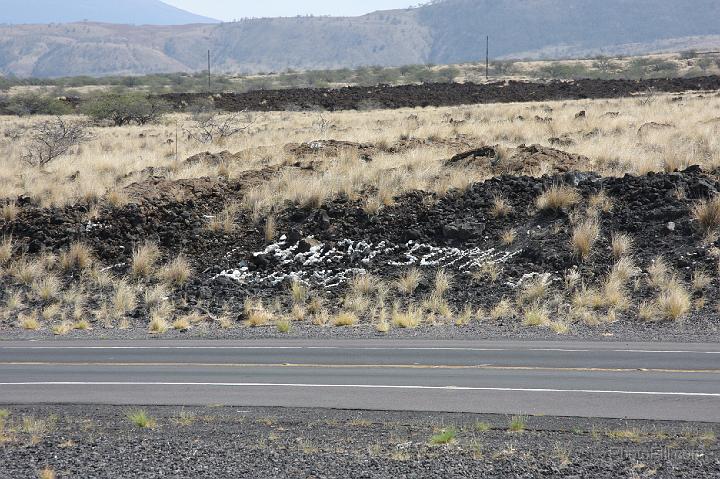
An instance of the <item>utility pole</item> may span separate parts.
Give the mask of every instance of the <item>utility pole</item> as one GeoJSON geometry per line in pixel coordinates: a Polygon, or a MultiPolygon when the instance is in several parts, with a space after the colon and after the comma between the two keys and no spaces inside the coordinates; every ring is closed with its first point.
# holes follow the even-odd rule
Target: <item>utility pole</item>
{"type": "Polygon", "coordinates": [[[208,92],[212,91],[211,86],[211,52],[212,51],[208,50],[207,56],[208,66],[208,70],[207,68],[208,74],[208,92]]]}
{"type": "Polygon", "coordinates": [[[489,36],[490,35],[486,36],[486,80],[490,79],[489,78],[489,36]]]}

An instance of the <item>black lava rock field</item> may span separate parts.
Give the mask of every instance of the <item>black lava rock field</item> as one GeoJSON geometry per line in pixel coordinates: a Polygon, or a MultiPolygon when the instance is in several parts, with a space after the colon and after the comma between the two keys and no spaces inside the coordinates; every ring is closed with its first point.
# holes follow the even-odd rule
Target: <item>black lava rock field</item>
{"type": "MultiPolygon", "coordinates": [[[[417,85],[362,87],[349,87],[337,89],[305,89],[255,90],[245,93],[225,93],[213,95],[213,100],[216,108],[228,111],[327,111],[452,106],[474,104],[564,100],[621,98],[651,92],[681,93],[688,91],[712,91],[720,89],[720,76],[707,76],[706,77],[638,80],[609,80],[589,79],[569,81],[554,81],[539,83],[520,81],[497,82],[488,84],[460,83],[436,83],[417,85]]],[[[160,97],[179,109],[207,98],[208,94],[170,93],[160,97]]]]}

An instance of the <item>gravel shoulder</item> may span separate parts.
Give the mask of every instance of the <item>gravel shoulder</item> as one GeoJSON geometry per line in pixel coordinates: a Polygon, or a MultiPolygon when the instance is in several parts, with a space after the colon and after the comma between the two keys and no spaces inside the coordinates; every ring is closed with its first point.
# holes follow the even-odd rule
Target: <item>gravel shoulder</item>
{"type": "Polygon", "coordinates": [[[32,478],[45,468],[53,469],[57,478],[81,477],[86,478],[125,477],[143,478],[232,477],[236,478],[255,477],[275,478],[298,477],[330,478],[421,477],[684,477],[703,478],[720,477],[720,450],[716,438],[720,430],[718,424],[611,420],[547,417],[522,417],[516,424],[525,426],[523,432],[509,432],[512,417],[488,415],[358,411],[346,410],[206,407],[202,408],[159,407],[145,408],[151,427],[141,429],[127,417],[131,411],[124,407],[82,405],[68,406],[4,406],[4,424],[0,431],[0,478],[32,478]]]}

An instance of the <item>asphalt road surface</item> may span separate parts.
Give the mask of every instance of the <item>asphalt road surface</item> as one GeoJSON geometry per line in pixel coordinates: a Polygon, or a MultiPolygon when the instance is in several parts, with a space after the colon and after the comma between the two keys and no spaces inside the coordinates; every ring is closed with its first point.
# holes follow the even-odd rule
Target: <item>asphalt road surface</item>
{"type": "Polygon", "coordinates": [[[149,341],[0,342],[0,404],[77,403],[128,405],[206,405],[311,407],[354,409],[435,411],[680,420],[720,422],[720,344],[434,341],[399,341],[269,340],[265,341],[149,341]]]}

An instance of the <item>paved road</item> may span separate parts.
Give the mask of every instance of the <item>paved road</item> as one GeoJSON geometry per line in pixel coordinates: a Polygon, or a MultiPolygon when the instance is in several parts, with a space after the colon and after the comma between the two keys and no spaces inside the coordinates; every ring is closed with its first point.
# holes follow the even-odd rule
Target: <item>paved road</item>
{"type": "Polygon", "coordinates": [[[92,342],[0,342],[0,404],[55,403],[81,403],[163,405],[210,405],[312,407],[395,410],[483,412],[491,413],[687,420],[720,422],[720,345],[710,344],[507,342],[451,341],[296,341],[232,342],[204,341],[92,342]]]}

